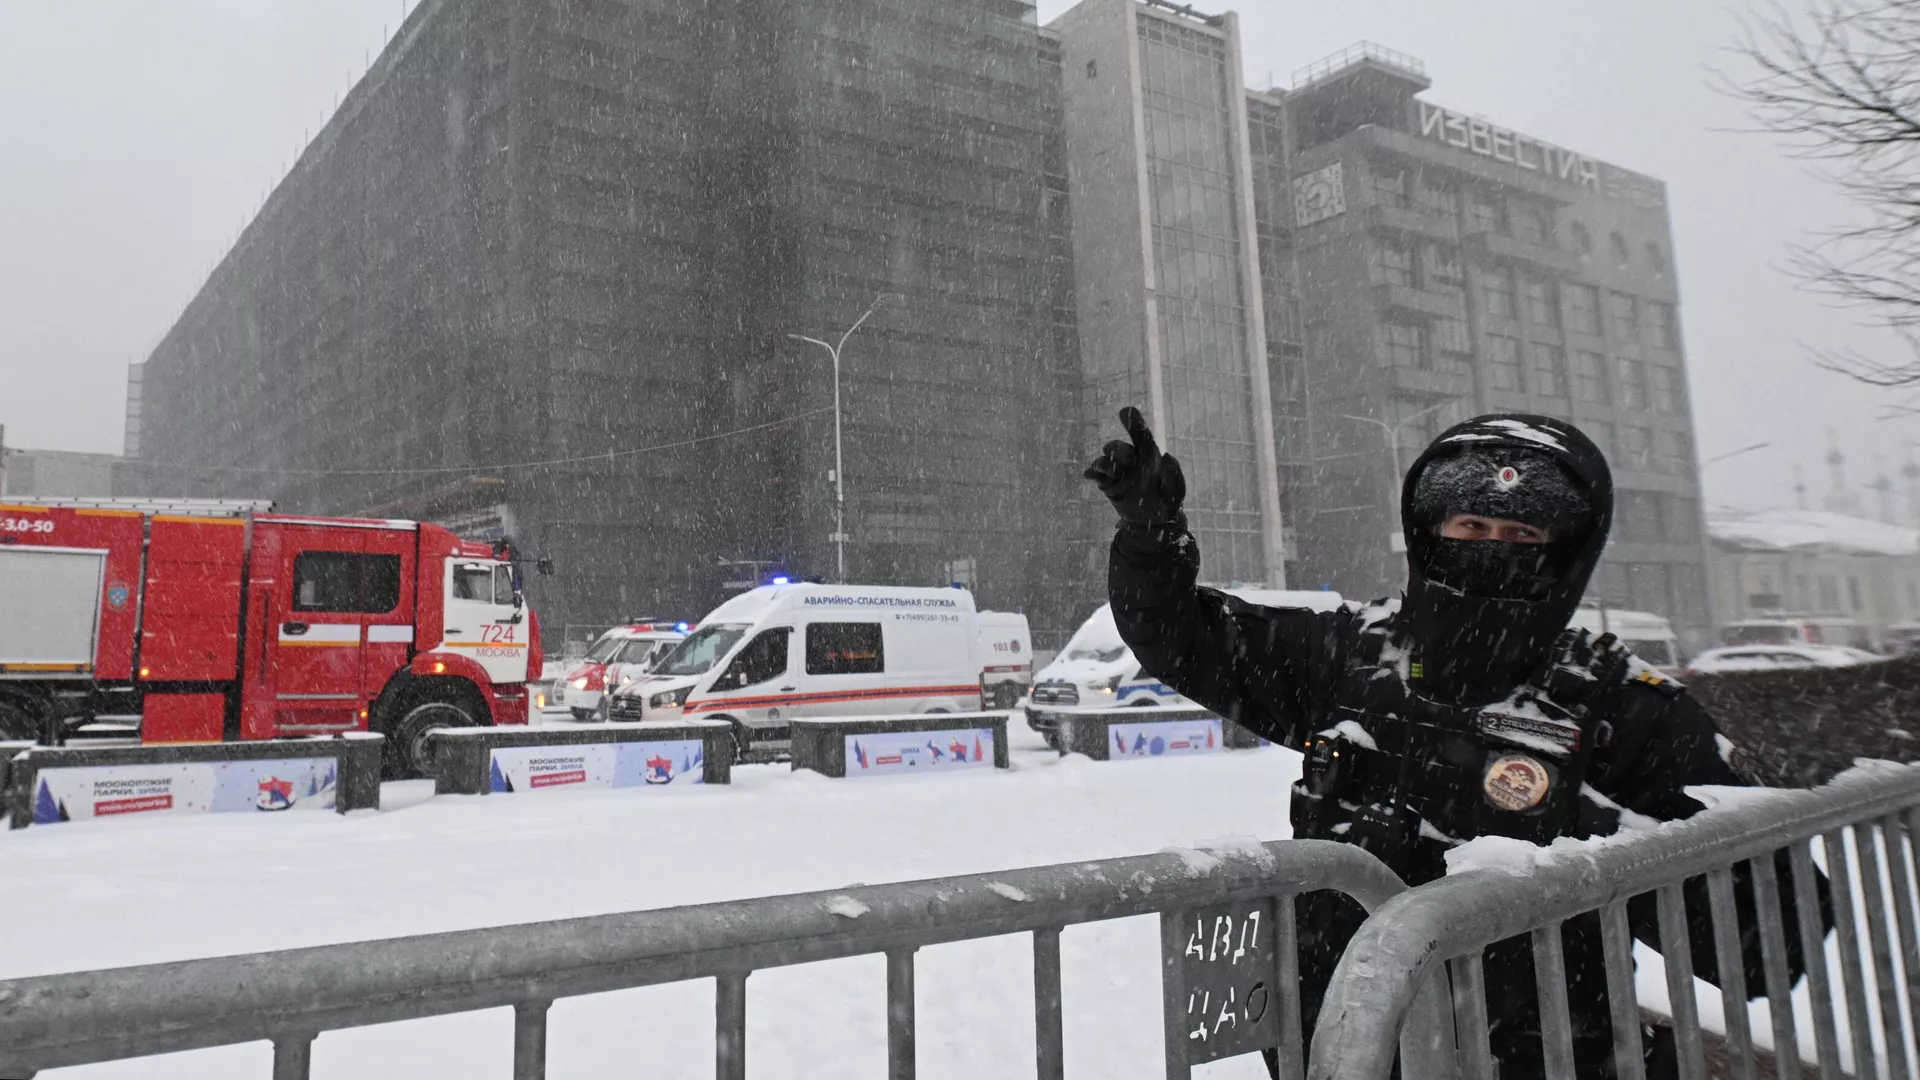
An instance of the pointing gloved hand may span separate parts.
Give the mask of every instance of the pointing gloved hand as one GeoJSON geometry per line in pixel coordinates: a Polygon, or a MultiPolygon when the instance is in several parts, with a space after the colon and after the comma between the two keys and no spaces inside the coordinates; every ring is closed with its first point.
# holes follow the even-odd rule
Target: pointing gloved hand
{"type": "Polygon", "coordinates": [[[1171,526],[1184,528],[1180,513],[1186,492],[1184,475],[1177,458],[1162,452],[1137,407],[1122,408],[1119,417],[1131,441],[1111,440],[1083,475],[1094,482],[1112,503],[1122,522],[1159,531],[1171,526]]]}

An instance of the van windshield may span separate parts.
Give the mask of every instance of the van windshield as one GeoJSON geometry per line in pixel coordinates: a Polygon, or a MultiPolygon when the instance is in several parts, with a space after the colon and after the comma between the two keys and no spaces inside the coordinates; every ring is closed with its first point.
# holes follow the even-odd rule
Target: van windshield
{"type": "Polygon", "coordinates": [[[705,673],[730,651],[749,628],[744,624],[717,624],[703,627],[684,639],[653,671],[657,674],[675,676],[697,675],[705,673]]]}
{"type": "Polygon", "coordinates": [[[1658,667],[1674,666],[1676,664],[1672,643],[1664,640],[1630,640],[1625,642],[1628,649],[1639,658],[1648,664],[1658,667]]]}
{"type": "Polygon", "coordinates": [[[597,663],[607,663],[620,648],[626,639],[617,637],[607,636],[597,640],[584,656],[585,661],[597,663]]]}
{"type": "Polygon", "coordinates": [[[1763,624],[1743,624],[1727,627],[1723,632],[1723,642],[1730,646],[1753,645],[1778,645],[1795,643],[1796,637],[1791,626],[1763,624]]]}
{"type": "Polygon", "coordinates": [[[1110,663],[1118,661],[1126,654],[1127,650],[1125,646],[1108,649],[1088,648],[1084,647],[1073,649],[1067,652],[1064,658],[1070,660],[1091,660],[1101,663],[1110,663]]]}

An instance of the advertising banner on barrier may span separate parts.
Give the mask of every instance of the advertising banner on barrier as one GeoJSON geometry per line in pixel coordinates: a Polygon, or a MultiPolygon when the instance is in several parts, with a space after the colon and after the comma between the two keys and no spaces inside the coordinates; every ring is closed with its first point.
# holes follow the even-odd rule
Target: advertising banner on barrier
{"type": "Polygon", "coordinates": [[[704,783],[704,749],[700,739],[588,744],[499,747],[490,750],[490,791],[507,793],[588,788],[618,788],[697,784],[704,783]]]}
{"type": "Polygon", "coordinates": [[[1221,720],[1216,717],[1184,720],[1112,724],[1110,728],[1110,759],[1216,752],[1225,748],[1221,720]]]}
{"type": "Polygon", "coordinates": [[[995,768],[994,733],[992,728],[886,732],[845,736],[846,776],[851,777],[909,772],[918,773],[937,772],[968,768],[995,768]]]}
{"type": "Polygon", "coordinates": [[[287,810],[334,810],[338,778],[336,759],[330,757],[41,768],[35,780],[33,822],[42,824],[139,813],[170,812],[271,812],[287,810]]]}

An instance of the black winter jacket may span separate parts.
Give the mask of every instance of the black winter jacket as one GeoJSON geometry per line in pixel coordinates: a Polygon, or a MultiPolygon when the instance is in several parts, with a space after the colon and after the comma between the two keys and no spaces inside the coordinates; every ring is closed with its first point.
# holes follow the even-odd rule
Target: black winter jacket
{"type": "MultiPolygon", "coordinates": [[[[1444,875],[1447,849],[1480,835],[1511,835],[1544,844],[1557,836],[1588,837],[1690,816],[1703,806],[1684,792],[1688,786],[1750,784],[1710,717],[1683,688],[1611,644],[1563,631],[1610,525],[1610,478],[1592,445],[1575,431],[1569,441],[1592,460],[1573,460],[1603,493],[1595,535],[1582,547],[1566,610],[1545,613],[1552,622],[1515,651],[1514,621],[1495,611],[1473,611],[1420,579],[1421,526],[1408,514],[1413,573],[1408,600],[1346,606],[1331,612],[1261,607],[1198,584],[1201,552],[1183,525],[1157,532],[1123,524],[1110,553],[1109,592],[1117,627],[1144,669],[1189,698],[1266,738],[1309,754],[1307,776],[1293,793],[1294,836],[1360,843],[1414,886],[1444,875]],[[1421,672],[1447,660],[1424,639],[1496,656],[1505,648],[1517,665],[1452,669],[1462,679],[1493,680],[1484,693],[1429,694],[1421,672]],[[1436,637],[1433,620],[1458,620],[1436,637]]],[[[1539,1062],[1538,1010],[1529,945],[1518,939],[1490,948],[1487,967],[1493,1051],[1515,1075],[1528,1075],[1539,1062]]],[[[1581,1077],[1611,1076],[1611,1040],[1597,918],[1570,920],[1564,934],[1581,1077]]],[[[1311,1031],[1333,966],[1364,913],[1347,898],[1323,892],[1302,897],[1297,909],[1305,1031],[1311,1031]]],[[[1695,971],[1710,979],[1716,968],[1703,881],[1689,886],[1690,934],[1695,971]]],[[[1764,986],[1750,879],[1737,882],[1749,989],[1764,986]]],[[[1650,895],[1629,906],[1634,935],[1658,947],[1658,923],[1650,895]]],[[[1447,442],[1444,435],[1408,475],[1406,511],[1419,469],[1447,442]]],[[[1797,939],[1789,947],[1794,972],[1801,970],[1797,939]]]]}

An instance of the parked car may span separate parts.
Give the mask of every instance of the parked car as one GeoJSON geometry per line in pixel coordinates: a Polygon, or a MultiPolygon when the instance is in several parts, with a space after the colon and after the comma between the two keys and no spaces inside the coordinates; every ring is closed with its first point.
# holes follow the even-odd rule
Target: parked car
{"type": "MultiPolygon", "coordinates": [[[[1144,671],[1120,637],[1109,605],[1102,604],[1078,630],[1057,657],[1037,674],[1025,711],[1029,727],[1054,745],[1061,714],[1074,711],[1097,711],[1123,707],[1174,707],[1191,705],[1191,701],[1144,671]]],[[[1249,602],[1276,607],[1301,607],[1323,611],[1332,610],[1342,604],[1341,594],[1330,591],[1286,591],[1237,588],[1226,591],[1249,602]]]]}
{"type": "Polygon", "coordinates": [[[1695,656],[1682,675],[1715,674],[1732,672],[1802,668],[1832,668],[1847,667],[1878,661],[1884,658],[1865,650],[1842,646],[1800,645],[1750,645],[1709,649],[1695,656]]]}
{"type": "Polygon", "coordinates": [[[1850,618],[1788,615],[1754,619],[1724,625],[1721,629],[1721,640],[1727,646],[1760,645],[1827,645],[1865,648],[1875,644],[1867,627],[1850,618]]]}

